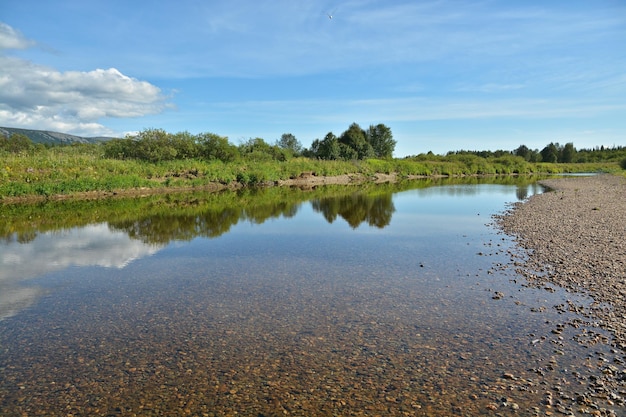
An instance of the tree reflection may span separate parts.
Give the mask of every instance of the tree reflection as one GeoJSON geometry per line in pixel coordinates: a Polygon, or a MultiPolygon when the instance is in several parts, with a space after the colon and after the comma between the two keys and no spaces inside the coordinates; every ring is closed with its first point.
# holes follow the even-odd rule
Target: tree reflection
{"type": "Polygon", "coordinates": [[[428,179],[387,184],[368,184],[357,186],[327,186],[304,190],[275,187],[259,189],[244,189],[237,192],[208,193],[202,192],[156,195],[141,198],[109,199],[93,201],[72,201],[48,202],[36,205],[2,205],[0,212],[0,238],[6,242],[16,241],[26,244],[36,239],[39,233],[77,228],[104,223],[112,230],[125,232],[129,237],[146,243],[163,245],[173,240],[188,241],[197,237],[215,238],[229,232],[234,225],[245,221],[260,225],[269,219],[294,217],[303,203],[310,202],[314,211],[321,214],[331,224],[339,218],[345,220],[353,230],[363,224],[378,228],[389,226],[394,211],[393,194],[401,191],[417,189],[425,191],[434,186],[445,186],[444,192],[456,195],[474,194],[478,192],[476,188],[466,186],[481,183],[517,185],[517,198],[521,200],[526,198],[529,192],[539,187],[532,178],[504,177],[499,178],[428,179]]]}
{"type": "Polygon", "coordinates": [[[521,201],[525,200],[528,196],[529,193],[528,186],[521,186],[521,185],[516,188],[516,198],[520,201],[521,201]]]}
{"type": "Polygon", "coordinates": [[[338,216],[342,218],[354,229],[364,222],[373,227],[382,228],[390,224],[392,215],[395,210],[392,199],[392,193],[370,196],[364,193],[355,193],[350,195],[339,197],[317,199],[311,202],[313,208],[316,212],[320,212],[329,223],[333,223],[338,216]]]}
{"type": "Polygon", "coordinates": [[[112,230],[123,231],[131,238],[140,240],[146,243],[157,244],[166,244],[173,240],[188,241],[200,236],[214,238],[228,232],[232,226],[238,223],[242,216],[242,210],[230,208],[221,210],[210,210],[198,215],[156,215],[134,220],[113,221],[109,222],[109,226],[112,230]]]}

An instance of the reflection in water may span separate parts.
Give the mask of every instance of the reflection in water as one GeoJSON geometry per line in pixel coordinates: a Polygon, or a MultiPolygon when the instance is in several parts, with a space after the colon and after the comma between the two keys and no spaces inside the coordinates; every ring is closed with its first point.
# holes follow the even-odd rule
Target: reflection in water
{"type": "MultiPolygon", "coordinates": [[[[460,185],[460,181],[428,180],[395,184],[369,185],[358,187],[329,187],[306,193],[299,190],[269,189],[244,190],[237,193],[168,195],[116,201],[52,203],[39,206],[12,207],[13,211],[6,210],[0,220],[0,229],[4,235],[0,257],[0,320],[30,305],[42,293],[39,288],[20,286],[23,281],[72,266],[124,267],[131,261],[154,253],[172,241],[189,241],[198,237],[216,238],[230,231],[233,226],[243,221],[261,225],[268,219],[294,217],[304,202],[309,200],[314,211],[320,213],[329,224],[342,217],[354,230],[363,223],[376,228],[384,228],[390,224],[394,212],[393,193],[415,188],[430,195],[434,190],[453,196],[471,196],[480,192],[477,187],[460,185]],[[458,184],[453,186],[433,187],[443,184],[458,184]]],[[[527,197],[529,190],[536,192],[538,185],[529,185],[526,180],[517,185],[517,198],[522,199],[527,197]]],[[[470,179],[473,185],[477,179],[470,179]]]]}
{"type": "MultiPolygon", "coordinates": [[[[294,217],[303,203],[299,201],[269,201],[260,203],[250,200],[247,205],[236,205],[224,207],[206,207],[200,212],[178,214],[175,209],[170,212],[119,221],[114,220],[109,222],[110,227],[115,230],[123,231],[131,237],[149,243],[158,243],[165,244],[174,240],[188,241],[198,237],[216,238],[230,231],[231,227],[245,220],[254,224],[261,224],[269,219],[294,217]]],[[[388,225],[394,210],[392,200],[393,188],[383,189],[372,195],[368,190],[356,190],[348,191],[344,190],[338,195],[332,195],[312,199],[311,204],[315,211],[321,212],[326,220],[331,223],[341,216],[354,229],[364,222],[371,226],[382,228],[388,225]]],[[[257,194],[262,194],[264,190],[257,190],[257,194]]]]}
{"type": "Polygon", "coordinates": [[[353,227],[363,222],[376,227],[383,227],[388,224],[394,209],[390,199],[394,193],[414,189],[424,189],[443,185],[446,193],[466,195],[477,194],[476,188],[470,185],[486,184],[515,185],[518,190],[518,198],[523,199],[531,192],[537,192],[540,187],[533,178],[498,177],[487,179],[476,178],[458,179],[428,179],[402,182],[395,184],[368,184],[360,186],[327,186],[306,190],[277,187],[262,189],[246,189],[236,192],[166,194],[140,198],[50,202],[34,205],[2,205],[0,212],[0,239],[26,243],[36,238],[38,234],[48,231],[63,230],[107,222],[113,229],[127,231],[130,236],[148,243],[165,244],[173,240],[190,240],[196,237],[217,237],[229,231],[231,227],[242,221],[260,224],[271,218],[292,218],[303,204],[310,200],[315,209],[321,211],[328,222],[333,222],[338,216],[344,218],[353,227]]]}
{"type": "Polygon", "coordinates": [[[159,243],[166,244],[173,240],[179,240],[188,241],[200,236],[207,237],[217,237],[229,231],[231,227],[239,222],[242,214],[241,210],[228,208],[220,210],[211,210],[198,214],[188,214],[177,215],[176,213],[155,215],[137,219],[127,219],[120,221],[110,221],[111,229],[127,233],[129,237],[150,243],[159,243]]]}
{"type": "Polygon", "coordinates": [[[33,287],[21,287],[24,281],[73,266],[94,266],[122,268],[135,259],[150,255],[159,250],[160,246],[146,244],[130,238],[127,234],[110,230],[105,223],[78,228],[38,234],[27,243],[22,243],[16,239],[5,239],[0,252],[0,319],[11,316],[19,310],[32,304],[35,298],[41,295],[41,290],[33,287]]]}
{"type": "Polygon", "coordinates": [[[339,215],[342,218],[353,228],[357,228],[361,223],[365,222],[369,225],[374,227],[383,228],[389,224],[394,210],[391,193],[375,196],[371,196],[360,193],[353,193],[355,194],[337,198],[324,198],[312,201],[312,206],[315,211],[322,213],[324,217],[329,223],[333,223],[339,215]]]}
{"type": "Polygon", "coordinates": [[[510,240],[484,227],[490,213],[504,209],[504,203],[533,191],[525,185],[471,185],[441,181],[379,186],[328,188],[310,191],[273,189],[238,193],[170,195],[144,199],[43,205],[0,212],[1,258],[0,293],[4,320],[0,321],[0,407],[6,415],[109,415],[324,415],[538,415],[546,391],[557,386],[571,396],[578,380],[592,381],[584,357],[590,352],[571,341],[580,328],[554,329],[570,312],[550,309],[573,295],[523,287],[493,265],[508,262],[510,240]],[[34,302],[39,293],[23,280],[47,290],[41,302],[34,302]],[[582,376],[570,384],[573,373],[582,376]],[[32,307],[14,314],[30,302],[32,307]]]}

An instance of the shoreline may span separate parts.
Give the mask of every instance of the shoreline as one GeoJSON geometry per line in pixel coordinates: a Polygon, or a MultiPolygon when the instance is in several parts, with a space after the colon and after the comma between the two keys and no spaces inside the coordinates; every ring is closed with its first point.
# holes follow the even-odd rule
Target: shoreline
{"type": "Polygon", "coordinates": [[[600,325],[615,335],[617,347],[626,352],[626,178],[618,176],[605,174],[586,177],[572,177],[544,180],[538,182],[552,191],[533,196],[526,201],[514,203],[509,211],[495,218],[497,223],[504,232],[515,237],[518,246],[526,252],[527,257],[518,270],[532,284],[552,283],[570,291],[590,295],[595,301],[584,313],[591,318],[598,319],[600,325]]]}
{"type": "MultiPolygon", "coordinates": [[[[538,182],[551,190],[514,204],[503,214],[494,216],[496,225],[506,234],[513,237],[516,245],[510,252],[512,260],[502,268],[512,268],[527,281],[527,286],[550,290],[554,285],[568,292],[584,295],[592,299],[589,305],[581,305],[569,300],[554,308],[573,312],[578,318],[564,323],[554,331],[560,338],[561,329],[572,326],[577,334],[573,340],[589,349],[598,342],[611,347],[612,357],[598,357],[598,375],[588,380],[579,380],[580,385],[587,385],[587,391],[575,398],[575,404],[586,406],[592,403],[594,398],[622,408],[626,403],[626,177],[605,174],[589,177],[572,177],[545,180],[538,182]],[[592,328],[601,328],[608,334],[604,341],[592,328]]],[[[597,413],[603,410],[594,405],[597,413]]]]}
{"type": "MultiPolygon", "coordinates": [[[[29,204],[50,201],[79,200],[93,200],[111,198],[145,197],[150,195],[198,191],[216,192],[242,189],[248,187],[235,181],[228,184],[216,182],[211,182],[201,186],[182,186],[172,187],[164,186],[120,189],[114,190],[97,190],[64,194],[46,195],[0,196],[0,204],[29,204]]],[[[299,177],[288,179],[259,183],[257,187],[298,187],[304,189],[309,189],[320,186],[329,185],[352,185],[368,183],[394,183],[403,180],[450,178],[446,175],[418,175],[400,176],[395,173],[386,174],[378,173],[371,175],[366,175],[358,173],[333,176],[319,176],[312,173],[303,173],[299,177]]],[[[473,175],[479,178],[480,175],[473,175]]]]}
{"type": "Polygon", "coordinates": [[[115,198],[145,197],[150,195],[199,191],[214,192],[239,190],[248,187],[297,187],[303,189],[311,189],[319,186],[330,185],[355,185],[367,183],[377,184],[388,183],[395,183],[406,180],[454,178],[477,178],[530,176],[539,175],[551,175],[547,173],[520,174],[516,173],[502,174],[476,174],[444,175],[440,174],[426,175],[400,175],[396,172],[367,174],[357,173],[344,174],[333,176],[317,175],[312,172],[305,172],[294,178],[262,182],[251,186],[234,181],[229,183],[215,182],[208,182],[204,185],[174,186],[159,185],[152,187],[128,188],[109,190],[97,190],[48,195],[42,194],[31,194],[16,196],[0,196],[0,205],[7,204],[31,204],[49,201],[82,200],[93,200],[115,198]]]}

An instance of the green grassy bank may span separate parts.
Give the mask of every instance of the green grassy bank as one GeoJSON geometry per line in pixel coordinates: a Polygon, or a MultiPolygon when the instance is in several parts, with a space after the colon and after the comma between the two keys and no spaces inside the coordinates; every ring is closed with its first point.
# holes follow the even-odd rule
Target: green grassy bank
{"type": "Polygon", "coordinates": [[[285,160],[256,161],[241,159],[231,162],[195,158],[154,162],[132,159],[121,160],[104,157],[101,146],[58,146],[41,150],[15,153],[9,152],[0,152],[0,201],[16,197],[48,197],[56,195],[74,195],[79,193],[99,191],[111,192],[145,188],[154,189],[200,188],[213,184],[249,186],[272,184],[276,181],[299,177],[302,173],[313,173],[318,176],[335,176],[345,174],[362,174],[366,176],[395,173],[401,177],[418,176],[447,176],[496,175],[585,172],[617,172],[622,170],[617,162],[577,163],[531,163],[518,156],[511,155],[489,158],[484,158],[474,155],[425,155],[403,159],[370,159],[350,161],[334,160],[319,160],[303,157],[296,157],[285,160]]]}

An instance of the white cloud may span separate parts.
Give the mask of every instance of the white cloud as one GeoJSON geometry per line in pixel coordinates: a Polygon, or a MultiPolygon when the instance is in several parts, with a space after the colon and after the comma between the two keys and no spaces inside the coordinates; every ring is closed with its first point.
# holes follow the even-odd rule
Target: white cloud
{"type": "MultiPolygon", "coordinates": [[[[93,70],[84,72],[78,71],[62,72],[15,57],[0,56],[0,125],[4,126],[52,130],[85,135],[102,135],[114,133],[99,123],[103,118],[128,118],[160,113],[167,107],[166,98],[159,88],[147,82],[128,77],[115,68],[93,70]]],[[[0,48],[4,49],[27,48],[35,44],[25,39],[8,25],[0,23],[0,48]]]]}
{"type": "Polygon", "coordinates": [[[35,45],[35,42],[29,40],[24,38],[22,34],[14,29],[10,26],[0,22],[0,50],[9,49],[25,49],[35,45]]]}

